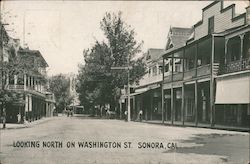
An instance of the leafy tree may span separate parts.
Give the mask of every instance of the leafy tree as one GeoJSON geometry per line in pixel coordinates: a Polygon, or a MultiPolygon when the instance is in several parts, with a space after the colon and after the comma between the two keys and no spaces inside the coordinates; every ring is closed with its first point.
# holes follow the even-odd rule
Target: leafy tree
{"type": "Polygon", "coordinates": [[[70,90],[70,83],[69,78],[62,74],[58,74],[60,75],[52,76],[50,79],[50,81],[49,90],[54,93],[56,101],[56,107],[58,112],[62,112],[65,108],[66,106],[71,104],[73,99],[73,97],[69,94],[70,90]]]}
{"type": "Polygon", "coordinates": [[[127,70],[111,70],[111,67],[121,67],[130,65],[133,68],[130,71],[130,84],[138,82],[139,78],[144,75],[145,69],[145,65],[141,58],[135,59],[136,54],[140,53],[141,51],[142,42],[138,43],[135,39],[135,32],[130,26],[126,24],[122,18],[122,13],[120,12],[116,14],[114,13],[106,13],[100,23],[100,27],[104,33],[106,40],[101,42],[97,41],[91,49],[84,50],[83,55],[85,60],[83,65],[80,65],[79,70],[77,90],[79,93],[80,97],[79,97],[82,104],[89,107],[94,104],[102,104],[109,103],[113,109],[120,95],[119,88],[123,88],[124,85],[127,85],[127,70]]]}

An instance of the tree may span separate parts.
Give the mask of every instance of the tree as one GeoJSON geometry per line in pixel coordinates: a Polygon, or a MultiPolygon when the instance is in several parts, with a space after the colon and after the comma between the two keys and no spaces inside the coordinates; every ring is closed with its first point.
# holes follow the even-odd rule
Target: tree
{"type": "Polygon", "coordinates": [[[54,93],[55,97],[56,103],[57,112],[62,112],[65,108],[66,106],[71,104],[73,99],[73,97],[69,94],[70,90],[70,82],[68,78],[64,75],[62,74],[58,74],[60,75],[52,76],[50,79],[50,81],[49,90],[54,93]]]}
{"type": "Polygon", "coordinates": [[[131,76],[130,79],[130,84],[136,83],[145,72],[145,65],[141,58],[135,59],[136,54],[141,53],[141,47],[143,42],[138,43],[135,39],[135,32],[130,26],[126,24],[122,18],[122,13],[120,12],[116,14],[114,13],[106,13],[100,23],[100,27],[104,33],[106,41],[101,42],[97,41],[91,49],[84,50],[83,55],[85,60],[83,65],[80,65],[79,70],[77,90],[80,96],[80,100],[82,104],[89,107],[94,104],[103,104],[107,103],[111,104],[111,108],[114,108],[120,95],[119,89],[124,87],[124,85],[127,85],[127,71],[121,70],[111,70],[111,67],[120,66],[128,66],[128,64],[133,67],[130,71],[131,76]]]}

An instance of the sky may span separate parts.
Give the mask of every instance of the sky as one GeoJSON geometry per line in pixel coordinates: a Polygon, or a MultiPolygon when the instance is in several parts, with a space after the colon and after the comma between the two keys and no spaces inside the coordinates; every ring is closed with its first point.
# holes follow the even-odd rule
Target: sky
{"type": "MultiPolygon", "coordinates": [[[[83,50],[92,47],[96,40],[101,41],[105,38],[100,27],[100,22],[106,12],[115,12],[122,11],[122,16],[126,23],[132,27],[136,33],[135,39],[139,42],[143,40],[144,44],[142,49],[144,53],[149,48],[164,48],[166,44],[168,32],[170,26],[181,27],[190,27],[201,20],[202,8],[213,2],[209,1],[122,1],[37,1],[16,1],[14,0],[1,2],[3,21],[9,24],[6,28],[10,36],[21,39],[21,45],[27,45],[31,49],[36,49],[40,51],[47,62],[49,66],[48,71],[49,75],[54,75],[60,73],[78,73],[78,64],[83,63],[83,50]]],[[[248,1],[226,1],[224,7],[234,3],[236,4],[236,12],[241,13],[245,12],[245,8],[248,4],[248,1]]]]}

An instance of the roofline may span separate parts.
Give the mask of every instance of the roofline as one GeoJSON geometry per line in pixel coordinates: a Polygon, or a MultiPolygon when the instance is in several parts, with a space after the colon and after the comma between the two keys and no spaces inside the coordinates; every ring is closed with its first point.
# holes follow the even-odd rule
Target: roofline
{"type": "Polygon", "coordinates": [[[42,58],[46,66],[46,67],[50,67],[49,66],[47,62],[44,58],[40,51],[38,50],[33,50],[21,49],[23,50],[19,50],[19,52],[24,52],[22,53],[27,52],[28,53],[29,52],[37,54],[42,58]]]}

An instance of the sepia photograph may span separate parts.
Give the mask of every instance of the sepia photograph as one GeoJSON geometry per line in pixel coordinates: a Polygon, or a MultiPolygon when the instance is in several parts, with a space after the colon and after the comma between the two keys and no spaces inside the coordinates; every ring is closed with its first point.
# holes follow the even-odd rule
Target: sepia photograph
{"type": "Polygon", "coordinates": [[[127,1],[99,0],[95,1],[75,0],[0,0],[0,164],[201,164],[250,164],[250,4],[250,0],[206,1],[201,0],[187,1],[127,1]]]}

